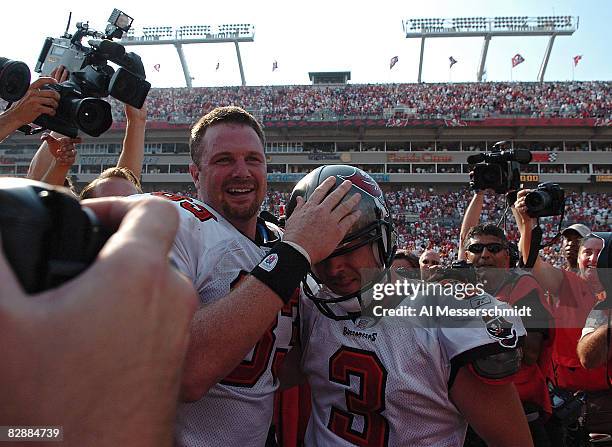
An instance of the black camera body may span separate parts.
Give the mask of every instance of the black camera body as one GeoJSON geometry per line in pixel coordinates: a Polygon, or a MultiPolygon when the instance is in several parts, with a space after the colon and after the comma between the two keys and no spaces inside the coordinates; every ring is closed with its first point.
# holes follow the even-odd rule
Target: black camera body
{"type": "Polygon", "coordinates": [[[96,137],[108,129],[112,124],[112,111],[109,103],[101,99],[93,97],[84,97],[78,87],[69,80],[60,84],[50,84],[42,88],[54,90],[60,94],[60,100],[55,117],[44,114],[34,119],[34,123],[44,128],[51,129],[68,136],[75,137],[78,132],[74,127],[74,122],[82,130],[89,135],[96,137]]]}
{"type": "Polygon", "coordinates": [[[20,100],[26,93],[30,85],[31,76],[28,66],[23,62],[10,60],[0,56],[0,98],[8,102],[14,102],[20,100]]]}
{"type": "Polygon", "coordinates": [[[35,68],[36,72],[48,74],[59,65],[65,66],[71,73],[69,79],[61,84],[59,89],[49,85],[60,93],[61,99],[55,116],[42,115],[33,122],[42,127],[57,131],[69,137],[77,137],[79,129],[89,135],[96,137],[108,130],[112,124],[111,108],[100,105],[106,101],[101,100],[109,95],[120,101],[136,108],[141,108],[151,87],[150,83],[145,80],[146,76],[143,64],[139,56],[131,52],[127,53],[122,45],[111,40],[121,38],[129,29],[133,19],[115,8],[111,16],[104,34],[90,29],[87,23],[77,23],[77,31],[72,35],[65,33],[63,37],[54,39],[50,37],[46,38],[35,68]],[[82,39],[87,36],[94,38],[87,41],[90,46],[83,46],[82,39]],[[121,67],[116,70],[108,64],[109,60],[121,67]]]}
{"type": "Polygon", "coordinates": [[[475,190],[493,189],[498,195],[506,192],[520,189],[520,164],[526,164],[530,162],[532,158],[530,150],[519,149],[513,150],[509,150],[486,152],[470,156],[466,159],[469,164],[476,165],[473,170],[473,176],[470,183],[470,187],[475,190]]]}
{"type": "Polygon", "coordinates": [[[458,281],[462,283],[473,284],[478,284],[478,278],[474,265],[464,260],[452,261],[451,266],[436,270],[429,280],[430,281],[434,281],[451,280],[458,281]]]}
{"type": "Polygon", "coordinates": [[[0,232],[3,251],[24,290],[29,294],[37,293],[57,286],[81,273],[93,262],[98,253],[112,233],[100,224],[95,214],[88,209],[82,208],[76,198],[67,193],[43,183],[17,178],[0,178],[0,232]]]}
{"type": "Polygon", "coordinates": [[[538,185],[536,189],[532,191],[525,196],[525,202],[528,215],[533,218],[563,215],[565,206],[565,196],[564,191],[557,183],[546,182],[538,185]]]}

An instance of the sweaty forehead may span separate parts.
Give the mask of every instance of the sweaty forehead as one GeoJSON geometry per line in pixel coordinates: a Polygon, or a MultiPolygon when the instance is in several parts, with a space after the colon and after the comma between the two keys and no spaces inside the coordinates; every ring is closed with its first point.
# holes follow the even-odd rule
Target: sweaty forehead
{"type": "Polygon", "coordinates": [[[254,129],[247,125],[235,123],[220,123],[208,128],[200,144],[202,151],[201,159],[205,161],[209,160],[217,154],[223,152],[238,155],[253,153],[263,154],[264,150],[261,141],[254,129]]]}

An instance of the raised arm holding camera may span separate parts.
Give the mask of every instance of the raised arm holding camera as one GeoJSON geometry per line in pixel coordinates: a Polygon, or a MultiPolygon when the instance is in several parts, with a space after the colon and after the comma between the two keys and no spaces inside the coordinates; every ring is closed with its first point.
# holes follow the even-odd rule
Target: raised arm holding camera
{"type": "Polygon", "coordinates": [[[54,116],[60,100],[60,95],[54,90],[41,89],[45,86],[56,84],[56,80],[50,77],[41,77],[32,83],[23,96],[6,111],[0,114],[0,142],[25,124],[29,124],[42,114],[54,116]]]}
{"type": "MultiPolygon", "coordinates": [[[[586,362],[594,369],[585,369],[577,353],[577,346],[587,317],[597,302],[597,297],[603,297],[605,291],[597,271],[598,261],[604,247],[601,236],[608,233],[592,233],[582,238],[578,251],[577,263],[578,274],[555,267],[537,255],[531,272],[554,299],[553,314],[555,318],[555,340],[552,356],[554,367],[554,379],[559,388],[573,393],[582,390],[589,392],[596,392],[608,389],[608,377],[605,365],[597,365],[586,362]]],[[[539,214],[533,208],[533,190],[522,190],[518,192],[515,206],[519,218],[517,222],[521,236],[519,244],[521,254],[524,261],[538,249],[532,248],[532,234],[537,225],[537,220],[533,216],[539,214]]],[[[587,393],[587,409],[592,395],[587,393]]],[[[608,267],[602,264],[598,267],[608,267]]]]}

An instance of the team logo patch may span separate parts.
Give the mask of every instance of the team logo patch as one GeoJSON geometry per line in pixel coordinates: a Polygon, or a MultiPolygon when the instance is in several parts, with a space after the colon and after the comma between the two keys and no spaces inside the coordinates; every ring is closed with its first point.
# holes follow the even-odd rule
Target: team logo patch
{"type": "Polygon", "coordinates": [[[379,199],[383,197],[382,191],[374,180],[370,177],[364,174],[361,170],[356,169],[352,174],[348,176],[338,175],[341,179],[351,181],[355,186],[369,195],[376,199],[379,199]]]}
{"type": "Polygon", "coordinates": [[[477,297],[470,300],[470,304],[473,309],[476,309],[491,303],[491,298],[486,296],[480,296],[482,297],[477,297]]]}
{"type": "Polygon", "coordinates": [[[259,265],[262,269],[268,272],[271,272],[277,264],[278,260],[278,256],[276,253],[272,253],[265,258],[264,259],[259,265]]]}
{"type": "Polygon", "coordinates": [[[516,347],[518,340],[518,336],[513,324],[501,316],[493,317],[483,316],[483,320],[485,323],[487,332],[492,339],[497,340],[500,345],[507,348],[512,348],[516,347]]]}

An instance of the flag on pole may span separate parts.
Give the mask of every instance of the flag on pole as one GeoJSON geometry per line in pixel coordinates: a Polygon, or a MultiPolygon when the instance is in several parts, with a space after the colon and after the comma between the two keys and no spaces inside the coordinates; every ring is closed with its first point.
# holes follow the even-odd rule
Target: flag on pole
{"type": "Polygon", "coordinates": [[[513,68],[520,64],[524,62],[525,60],[518,52],[512,59],[512,68],[513,68]]]}
{"type": "Polygon", "coordinates": [[[577,55],[573,57],[574,65],[574,67],[578,65],[578,64],[582,58],[582,55],[577,55]]]}
{"type": "Polygon", "coordinates": [[[452,68],[454,64],[456,64],[458,61],[451,56],[449,58],[450,65],[449,68],[452,68]]]}
{"type": "Polygon", "coordinates": [[[390,69],[391,69],[395,66],[399,59],[398,56],[395,56],[391,58],[390,63],[390,69]]]}
{"type": "Polygon", "coordinates": [[[220,67],[220,62],[217,62],[216,67],[216,69],[214,70],[218,71],[220,67]]]}
{"type": "Polygon", "coordinates": [[[272,71],[276,71],[274,70],[278,69],[278,64],[276,60],[274,62],[273,60],[272,71]]]}

